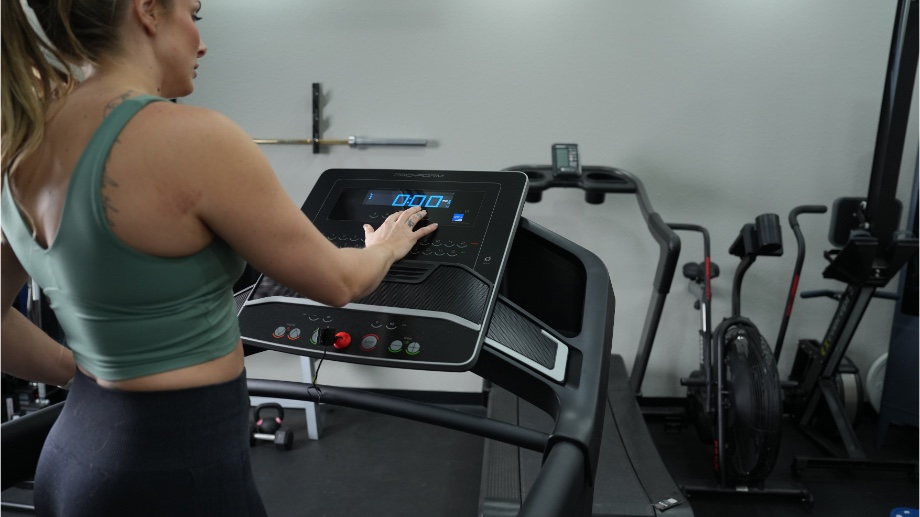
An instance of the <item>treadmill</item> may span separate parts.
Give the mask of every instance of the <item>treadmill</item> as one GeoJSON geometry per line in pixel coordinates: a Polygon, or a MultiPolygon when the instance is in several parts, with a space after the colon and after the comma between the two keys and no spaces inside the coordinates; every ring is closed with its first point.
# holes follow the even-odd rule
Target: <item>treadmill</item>
{"type": "MultiPolygon", "coordinates": [[[[605,405],[603,412],[603,434],[597,460],[592,509],[587,515],[602,517],[686,517],[694,515],[687,499],[668,472],[649,434],[622,356],[609,355],[609,371],[607,381],[602,387],[605,405]]],[[[588,204],[602,204],[607,194],[627,194],[635,196],[646,225],[659,246],[659,258],[642,342],[653,342],[662,312],[663,302],[670,288],[680,249],[680,239],[653,209],[643,184],[634,174],[621,169],[602,166],[578,166],[575,172],[559,166],[556,154],[561,154],[567,167],[577,160],[577,148],[572,144],[564,144],[568,153],[559,153],[562,143],[553,148],[554,165],[518,165],[505,169],[524,172],[530,180],[527,201],[533,203],[541,201],[543,192],[552,188],[574,188],[583,190],[588,204]]],[[[541,457],[537,453],[489,439],[485,445],[480,501],[480,516],[502,517],[514,515],[533,490],[539,490],[534,480],[541,471],[541,457]]],[[[578,310],[579,290],[556,285],[541,293],[526,293],[528,311],[569,338],[570,343],[580,342],[578,310]]],[[[524,397],[505,389],[493,387],[488,398],[488,416],[506,422],[548,432],[554,427],[552,419],[524,397]]],[[[555,260],[544,260],[533,263],[512,260],[505,275],[512,280],[522,275],[540,279],[543,284],[549,266],[555,275],[567,269],[555,260]]],[[[558,237],[527,246],[528,237],[519,233],[512,252],[522,246],[549,251],[549,242],[559,243],[587,262],[600,260],[573,244],[558,237]]],[[[540,256],[531,249],[521,254],[540,256]]],[[[585,308],[594,301],[585,296],[585,308]]],[[[517,299],[519,292],[511,291],[512,299],[517,299]]],[[[572,285],[563,278],[559,284],[572,285]]]]}
{"type": "MultiPolygon", "coordinates": [[[[494,507],[517,515],[581,516],[596,515],[598,495],[612,491],[633,502],[623,503],[647,509],[649,496],[636,497],[634,466],[625,449],[631,446],[627,440],[610,450],[608,436],[623,435],[626,421],[611,424],[611,392],[635,403],[619,363],[610,356],[615,301],[606,267],[594,254],[520,216],[528,188],[528,174],[511,171],[480,172],[333,169],[322,174],[302,209],[331,241],[340,246],[361,246],[361,224],[379,224],[389,211],[420,203],[440,228],[393,267],[379,287],[365,298],[339,308],[319,304],[262,275],[238,312],[244,344],[298,355],[386,367],[449,371],[472,371],[491,383],[494,398],[502,389],[544,416],[544,422],[534,427],[497,416],[485,417],[362,390],[297,382],[249,379],[250,395],[319,402],[363,409],[425,422],[485,437],[490,451],[498,444],[520,450],[527,461],[535,458],[536,470],[526,475],[524,490],[516,501],[493,503],[494,490],[485,490],[480,504],[485,516],[494,507]],[[604,464],[622,466],[624,478],[608,478],[604,464]]],[[[28,435],[36,438],[35,427],[50,426],[53,416],[43,420],[23,418],[2,426],[3,450],[18,450],[27,464],[31,455],[7,439],[22,435],[9,431],[9,425],[29,425],[28,435]]],[[[5,457],[3,484],[15,483],[28,473],[28,466],[10,470],[5,457]]],[[[484,466],[484,487],[496,487],[504,477],[495,475],[488,460],[484,466]]],[[[631,423],[645,429],[640,416],[631,423]]],[[[680,505],[667,515],[679,515],[680,505]]],[[[657,458],[653,448],[644,451],[657,458]]]]}
{"type": "Polygon", "coordinates": [[[427,210],[429,220],[439,224],[438,230],[418,243],[405,259],[397,262],[374,293],[339,308],[319,304],[262,275],[238,313],[244,344],[299,355],[384,367],[447,371],[470,371],[524,399],[545,412],[553,423],[548,430],[537,430],[494,419],[361,390],[294,382],[249,380],[251,395],[314,401],[389,414],[463,431],[535,452],[543,463],[531,489],[515,513],[519,515],[591,516],[602,433],[615,301],[606,268],[597,257],[520,216],[527,192],[527,175],[512,171],[424,171],[333,169],[322,174],[302,208],[322,233],[339,246],[362,246],[363,223],[376,225],[394,211],[418,204],[427,210]],[[562,300],[565,308],[548,315],[549,324],[527,310],[537,298],[562,300]]]}

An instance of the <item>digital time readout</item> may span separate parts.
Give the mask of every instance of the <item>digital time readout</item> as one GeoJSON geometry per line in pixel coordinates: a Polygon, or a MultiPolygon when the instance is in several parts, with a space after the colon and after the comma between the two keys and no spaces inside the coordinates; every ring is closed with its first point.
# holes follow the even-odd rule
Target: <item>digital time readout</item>
{"type": "Polygon", "coordinates": [[[369,205],[388,206],[405,208],[417,206],[427,209],[450,208],[455,193],[437,192],[429,192],[418,190],[371,190],[367,192],[362,204],[369,205]]]}

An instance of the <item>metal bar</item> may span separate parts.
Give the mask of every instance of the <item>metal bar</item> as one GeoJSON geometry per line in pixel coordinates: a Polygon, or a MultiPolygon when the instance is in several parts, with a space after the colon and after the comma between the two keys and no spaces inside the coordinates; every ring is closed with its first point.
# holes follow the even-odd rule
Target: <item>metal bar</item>
{"type": "Polygon", "coordinates": [[[315,141],[312,139],[252,139],[257,144],[271,144],[294,145],[312,145],[315,143],[319,145],[349,145],[349,140],[345,139],[322,139],[315,141]]]}
{"type": "Polygon", "coordinates": [[[891,207],[895,199],[899,173],[904,148],[918,59],[917,0],[901,0],[898,5],[892,37],[888,67],[883,96],[867,202],[867,219],[871,226],[870,233],[879,240],[878,248],[880,255],[885,253],[899,222],[895,211],[891,207]]]}
{"type": "Polygon", "coordinates": [[[764,496],[772,496],[787,497],[797,499],[801,502],[810,507],[813,503],[814,496],[806,489],[801,487],[791,486],[785,487],[773,486],[765,488],[751,487],[722,487],[699,485],[686,485],[680,487],[683,492],[689,496],[696,495],[707,495],[711,494],[715,495],[764,496]]]}
{"type": "Polygon", "coordinates": [[[312,83],[312,140],[313,154],[319,154],[320,150],[321,130],[321,87],[320,83],[312,83]]]}
{"type": "Polygon", "coordinates": [[[321,139],[317,140],[311,139],[253,139],[254,143],[261,144],[304,145],[346,145],[353,147],[390,146],[417,147],[423,147],[427,146],[429,141],[426,139],[407,139],[375,138],[350,136],[346,139],[321,139]]]}
{"type": "Polygon", "coordinates": [[[854,289],[858,289],[856,300],[843,325],[840,334],[832,341],[830,341],[831,349],[827,351],[829,356],[825,363],[822,373],[822,378],[832,378],[837,372],[839,365],[843,358],[858,327],[860,322],[866,311],[872,298],[876,288],[871,286],[861,287],[848,286],[847,290],[854,289]]]}
{"type": "Polygon", "coordinates": [[[832,380],[828,379],[820,379],[819,384],[821,391],[844,445],[846,454],[848,458],[864,459],[866,456],[861,447],[854,430],[847,417],[846,413],[841,404],[832,380]]]}
{"type": "Polygon", "coordinates": [[[636,357],[631,373],[630,380],[630,386],[633,393],[637,396],[641,396],[641,388],[662,313],[667,296],[667,292],[662,293],[654,289],[651,298],[636,357]]]}
{"type": "Polygon", "coordinates": [[[717,392],[716,399],[717,429],[717,443],[714,448],[718,456],[717,460],[719,481],[719,485],[723,487],[727,485],[727,478],[725,470],[725,421],[723,396],[725,396],[724,385],[724,349],[725,345],[724,338],[725,331],[721,330],[716,332],[716,378],[717,392]]]}
{"type": "Polygon", "coordinates": [[[445,408],[419,403],[404,399],[361,390],[284,381],[257,379],[247,379],[247,384],[250,395],[271,397],[295,400],[303,400],[373,411],[379,413],[413,420],[456,430],[489,438],[539,452],[544,452],[550,435],[538,431],[445,408]]]}
{"type": "Polygon", "coordinates": [[[819,349],[822,363],[820,372],[806,378],[803,385],[808,401],[804,411],[799,419],[799,426],[809,426],[821,400],[822,394],[819,385],[822,379],[832,378],[836,373],[836,369],[842,359],[871,298],[871,293],[875,289],[870,287],[862,288],[851,284],[846,289],[839,303],[826,335],[819,349]]]}

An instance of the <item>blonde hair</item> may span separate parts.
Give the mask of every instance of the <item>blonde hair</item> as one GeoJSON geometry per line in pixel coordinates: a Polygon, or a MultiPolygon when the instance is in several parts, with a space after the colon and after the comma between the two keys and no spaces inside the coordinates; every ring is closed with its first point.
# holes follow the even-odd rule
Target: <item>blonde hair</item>
{"type": "Polygon", "coordinates": [[[0,15],[0,36],[2,40],[2,61],[0,65],[0,89],[2,93],[2,152],[0,162],[4,175],[16,158],[34,151],[43,138],[50,102],[65,95],[78,83],[74,70],[86,64],[98,64],[101,59],[120,50],[120,26],[129,3],[127,0],[27,0],[44,35],[40,35],[30,21],[21,0],[3,0],[0,15]]]}

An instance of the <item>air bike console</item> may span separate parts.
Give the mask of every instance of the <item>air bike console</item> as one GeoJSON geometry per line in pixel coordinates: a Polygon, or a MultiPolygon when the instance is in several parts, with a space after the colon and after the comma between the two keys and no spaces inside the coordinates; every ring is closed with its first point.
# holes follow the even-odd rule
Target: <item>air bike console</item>
{"type": "MultiPolygon", "coordinates": [[[[317,303],[263,276],[252,289],[239,314],[244,344],[305,356],[330,359],[376,366],[448,371],[470,371],[541,409],[553,421],[548,431],[356,389],[278,381],[249,379],[250,395],[328,403],[374,411],[455,429],[540,453],[539,473],[525,496],[518,499],[511,512],[523,515],[591,516],[604,417],[615,299],[607,270],[595,255],[519,216],[529,187],[526,173],[509,171],[482,172],[363,170],[328,170],[321,176],[302,209],[330,240],[340,246],[362,247],[364,223],[378,226],[389,213],[419,204],[440,227],[394,266],[374,293],[338,309],[317,303]],[[321,346],[332,328],[336,330],[335,346],[321,346]]],[[[497,481],[484,474],[484,490],[497,481]]]]}

